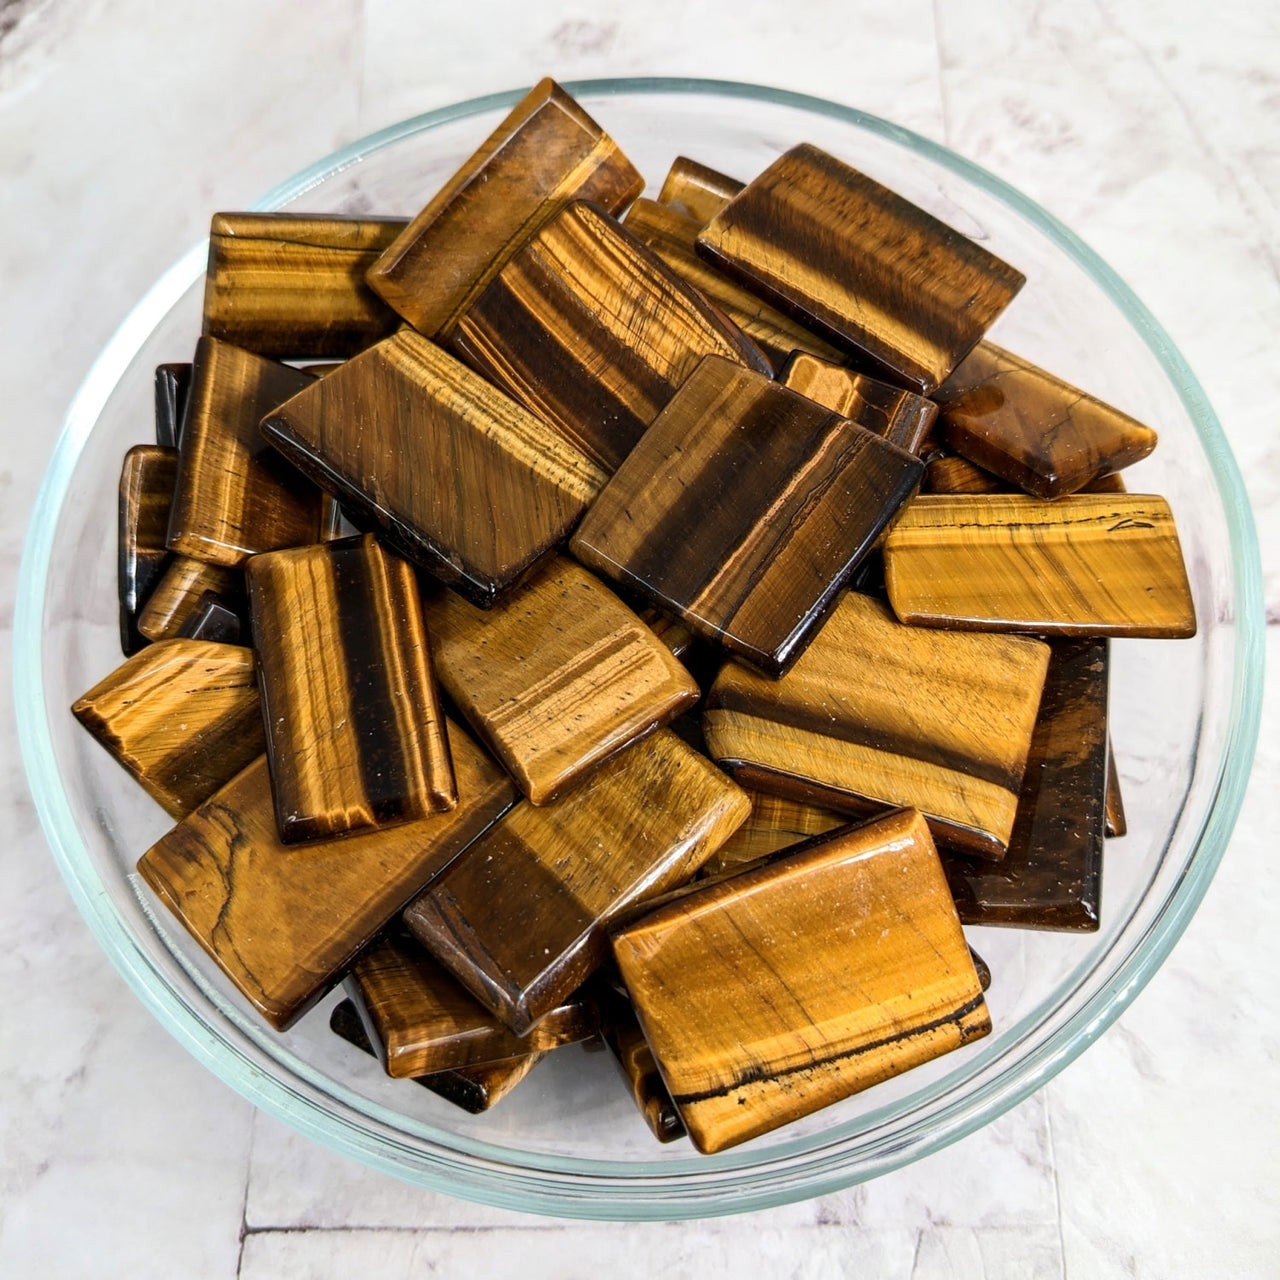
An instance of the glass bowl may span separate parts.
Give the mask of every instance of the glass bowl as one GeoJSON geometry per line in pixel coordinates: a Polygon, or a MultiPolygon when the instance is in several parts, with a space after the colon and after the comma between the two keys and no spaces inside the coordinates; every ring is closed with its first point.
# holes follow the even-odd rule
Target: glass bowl
{"type": "MultiPolygon", "coordinates": [[[[678,153],[748,179],[790,145],[808,140],[852,163],[994,250],[1025,273],[1029,282],[992,333],[997,340],[1158,428],[1162,445],[1129,473],[1130,489],[1165,493],[1177,517],[1199,617],[1199,635],[1187,642],[1117,641],[1113,646],[1112,726],[1131,834],[1106,846],[1102,930],[1090,936],[971,928],[970,939],[992,967],[992,1036],[789,1127],[712,1158],[653,1142],[607,1055],[570,1047],[553,1055],[492,1113],[473,1118],[411,1082],[395,1081],[327,1029],[336,991],[284,1036],[264,1027],[132,873],[136,860],[170,822],[70,716],[69,703],[121,661],[116,630],[115,537],[117,478],[124,449],[149,437],[152,373],[158,362],[189,359],[198,332],[206,245],[195,245],[143,298],[101,355],[75,398],[35,507],[21,571],[15,625],[15,696],[24,759],[44,829],[78,905],[104,949],[149,1009],[200,1061],[253,1102],[326,1145],[396,1176],[456,1195],[521,1210],[583,1217],[661,1219],[745,1211],[828,1192],[906,1164],[983,1125],[1050,1079],[1114,1020],[1168,954],[1208,887],[1237,815],[1256,740],[1262,669],[1261,587],[1256,538],[1239,473],[1199,384],[1164,332],[1118,277],[1070,232],[1017,191],[940,146],[876,118],[807,96],[724,82],[612,79],[568,85],[649,178],[652,192],[678,153]]],[[[255,208],[412,215],[520,97],[515,91],[451,106],[386,129],[318,163],[270,192],[255,208]]]]}

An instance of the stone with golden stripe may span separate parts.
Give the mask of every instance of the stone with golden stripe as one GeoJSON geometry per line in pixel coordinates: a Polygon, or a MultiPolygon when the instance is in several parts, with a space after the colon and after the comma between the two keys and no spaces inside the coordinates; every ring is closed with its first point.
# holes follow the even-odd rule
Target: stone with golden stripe
{"type": "Polygon", "coordinates": [[[659,193],[658,200],[662,204],[674,206],[704,225],[731,199],[743,189],[744,183],[687,157],[679,156],[671,164],[659,193]]]}
{"type": "Polygon", "coordinates": [[[848,815],[800,800],[747,789],[752,805],[751,814],[703,867],[703,875],[715,875],[741,867],[820,834],[824,834],[848,823],[850,819],[848,815]]]}
{"type": "Polygon", "coordinates": [[[171,556],[166,569],[152,591],[138,618],[137,624],[140,634],[153,641],[179,637],[202,608],[202,602],[212,595],[238,616],[244,612],[244,580],[242,571],[180,555],[171,556]]]}
{"type": "Polygon", "coordinates": [[[176,479],[178,456],[176,449],[149,445],[139,445],[128,450],[123,461],[118,494],[118,543],[117,566],[121,647],[126,656],[136,653],[148,640],[138,629],[139,615],[157,584],[164,575],[172,557],[166,545],[170,512],[176,479]]]}

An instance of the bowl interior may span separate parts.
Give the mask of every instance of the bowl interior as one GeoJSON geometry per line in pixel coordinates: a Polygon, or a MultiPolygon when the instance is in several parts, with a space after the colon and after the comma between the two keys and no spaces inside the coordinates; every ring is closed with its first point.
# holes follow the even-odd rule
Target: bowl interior
{"type": "MultiPolygon", "coordinates": [[[[1225,442],[1193,378],[1155,323],[1101,262],[1031,203],[943,149],[883,122],[813,100],[735,85],[611,81],[574,87],[579,97],[645,174],[654,195],[672,158],[683,153],[746,180],[795,142],[811,141],[876,177],[1015,264],[1029,280],[991,336],[1157,428],[1161,447],[1125,475],[1130,490],[1164,493],[1175,511],[1201,626],[1190,642],[1115,641],[1110,716],[1131,834],[1106,846],[1102,930],[1089,936],[973,928],[967,934],[991,967],[993,1036],[790,1127],[718,1157],[697,1157],[686,1144],[658,1147],[640,1119],[608,1055],[571,1048],[553,1055],[491,1114],[474,1118],[409,1082],[395,1082],[327,1030],[335,992],[283,1037],[261,1027],[219,973],[135,878],[133,864],[170,822],[75,723],[70,702],[118,663],[115,568],[116,485],[124,449],[150,438],[152,370],[160,361],[189,359],[199,328],[204,246],[185,256],[142,302],[96,365],[73,408],[35,514],[20,592],[17,645],[17,700],[25,756],[46,830],[87,918],[112,958],[165,1025],[218,1074],[256,1102],[336,1148],[408,1179],[509,1207],[592,1216],[671,1217],[746,1209],[818,1193],[898,1166],[982,1124],[1038,1086],[1114,1018],[1170,948],[1202,894],[1226,842],[1251,760],[1260,671],[1258,559],[1246,503],[1225,442]]],[[[488,133],[519,94],[506,94],[434,113],[359,143],[272,192],[259,207],[412,215],[488,133]]]]}

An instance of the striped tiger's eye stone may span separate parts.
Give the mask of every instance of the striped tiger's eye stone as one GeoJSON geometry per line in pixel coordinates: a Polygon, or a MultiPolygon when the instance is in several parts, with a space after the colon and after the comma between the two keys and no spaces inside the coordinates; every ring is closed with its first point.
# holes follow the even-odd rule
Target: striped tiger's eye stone
{"type": "Polygon", "coordinates": [[[704,225],[731,199],[741,191],[745,184],[687,157],[679,156],[673,162],[665,178],[657,202],[670,206],[679,206],[680,210],[704,225]]]}
{"type": "Polygon", "coordinates": [[[1078,494],[1051,502],[1020,495],[924,495],[911,502],[884,542],[886,584],[893,609],[903,622],[923,627],[1063,635],[1186,638],[1196,634],[1194,605],[1173,517],[1167,502],[1156,495],[1078,494]]]}
{"type": "Polygon", "coordinates": [[[229,568],[239,567],[251,554],[316,541],[319,535],[321,493],[268,446],[258,429],[261,418],[314,380],[307,374],[210,337],[200,338],[195,356],[168,539],[170,549],[182,555],[229,568]]]}
{"type": "Polygon", "coordinates": [[[238,616],[244,612],[244,584],[242,571],[183,556],[170,556],[166,569],[152,591],[138,618],[138,631],[153,642],[184,635],[209,596],[213,597],[238,616]]]}
{"type": "Polygon", "coordinates": [[[263,728],[252,651],[242,647],[174,638],[146,646],[76,701],[71,710],[83,726],[172,817],[181,819],[205,801],[264,750],[263,728]]]}
{"type": "Polygon", "coordinates": [[[643,1119],[657,1140],[665,1144],[685,1137],[685,1127],[672,1101],[628,998],[600,982],[601,1034],[616,1062],[643,1119]]]}
{"type": "Polygon", "coordinates": [[[576,201],[551,219],[511,259],[460,320],[450,345],[467,363],[551,425],[606,470],[614,471],[705,355],[719,355],[772,375],[766,360],[742,334],[629,233],[598,208],[576,201]]]}
{"type": "Polygon", "coordinates": [[[751,814],[703,867],[703,875],[715,875],[741,867],[794,845],[847,824],[850,820],[847,815],[788,797],[748,790],[752,805],[751,814]]]}
{"type": "Polygon", "coordinates": [[[163,363],[155,369],[155,402],[156,444],[169,448],[175,448],[180,444],[181,431],[189,393],[192,367],[190,363],[163,363]]]}
{"type": "Polygon", "coordinates": [[[435,670],[453,702],[534,804],[544,804],[632,741],[695,705],[700,695],[696,683],[663,642],[605,586],[574,562],[558,557],[491,610],[483,612],[444,587],[425,595],[425,611],[432,639],[435,670]]]}
{"type": "Polygon", "coordinates": [[[697,633],[719,643],[773,675],[786,671],[811,640],[838,590],[918,484],[924,467],[916,458],[764,376],[718,357],[707,357],[678,392],[602,492],[570,541],[571,552],[584,564],[682,618],[697,633]]]}
{"type": "Polygon", "coordinates": [[[343,357],[352,355],[393,332],[400,320],[365,283],[365,273],[404,229],[407,220],[356,218],[332,215],[234,212],[213,214],[204,299],[203,333],[262,355],[281,358],[343,357]]]}
{"type": "Polygon", "coordinates": [[[370,268],[367,278],[372,289],[424,336],[447,339],[456,321],[539,226],[573,200],[593,200],[610,213],[623,209],[643,188],[644,180],[613,141],[570,95],[552,80],[544,78],[516,107],[370,268]]]}
{"type": "Polygon", "coordinates": [[[172,559],[166,543],[170,512],[177,472],[178,455],[175,449],[160,446],[141,445],[132,447],[125,455],[118,490],[118,544],[117,567],[121,648],[127,657],[147,644],[147,638],[138,629],[139,615],[172,559]]]}
{"type": "Polygon", "coordinates": [[[1102,476],[1120,470],[1150,454],[1157,443],[1156,432],[1127,415],[1010,352],[986,341],[979,343],[936,393],[947,443],[955,451],[1003,479],[1036,496],[1054,498],[1073,493],[1102,476]]]}
{"type": "Polygon", "coordinates": [[[458,784],[459,804],[453,810],[386,829],[289,846],[279,840],[266,757],[262,755],[144,854],[137,867],[144,881],[217,964],[245,998],[273,1028],[285,1030],[340,978],[358,954],[422,887],[515,801],[515,792],[503,773],[459,730],[450,725],[450,749],[458,784]]]}
{"type": "Polygon", "coordinates": [[[696,1149],[710,1154],[759,1136],[988,1034],[992,1024],[929,831],[918,812],[902,809],[874,822],[821,836],[776,861],[687,893],[623,928],[613,938],[613,952],[653,1054],[696,1149]]]}
{"type": "Polygon", "coordinates": [[[404,561],[383,552],[372,534],[252,557],[246,569],[280,839],[287,843],[333,837],[348,831],[420,819],[455,806],[457,794],[414,573],[404,561]]]}
{"type": "MultiPolygon", "coordinates": [[[[942,454],[931,459],[927,464],[921,491],[925,493],[949,494],[1016,493],[1019,488],[958,455],[942,454]]],[[[1083,493],[1127,493],[1123,478],[1114,472],[1086,482],[1078,492],[1083,493]]]]}
{"type": "Polygon", "coordinates": [[[1105,799],[1105,837],[1110,838],[1119,838],[1127,834],[1127,823],[1117,766],[1114,751],[1108,743],[1108,778],[1105,799]]]}
{"type": "Polygon", "coordinates": [[[898,380],[927,396],[945,380],[1022,287],[1026,277],[982,247],[902,197],[812,145],[802,144],[782,155],[715,216],[698,238],[699,252],[770,301],[840,347],[859,353],[898,380]]]}
{"type": "Polygon", "coordinates": [[[702,723],[711,756],[746,786],[854,815],[879,807],[911,806],[926,814],[938,842],[979,857],[1000,860],[1008,843],[1049,656],[1048,645],[1029,638],[937,631],[901,625],[882,602],[848,592],[840,598],[814,643],[782,680],[765,679],[736,661],[725,665],[707,697],[702,723]]]}
{"type": "Polygon", "coordinates": [[[629,906],[687,881],[749,813],[749,800],[732,782],[667,729],[661,729],[605,763],[559,801],[542,807],[522,802],[443,873],[407,910],[404,918],[412,933],[471,993],[518,1034],[525,1034],[583,983],[607,956],[607,924],[629,906]]]}
{"type": "Polygon", "coordinates": [[[405,328],[315,382],[262,421],[262,431],[275,447],[338,499],[353,522],[378,534],[384,543],[481,607],[489,607],[545,554],[564,538],[605,482],[606,474],[555,431],[432,342],[405,328]]]}

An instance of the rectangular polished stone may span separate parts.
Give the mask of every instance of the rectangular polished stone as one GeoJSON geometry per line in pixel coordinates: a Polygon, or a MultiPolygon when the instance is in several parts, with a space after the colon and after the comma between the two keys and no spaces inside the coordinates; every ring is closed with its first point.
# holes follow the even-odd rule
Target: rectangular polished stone
{"type": "Polygon", "coordinates": [[[802,144],[783,154],[714,217],[697,240],[700,253],[837,346],[857,353],[926,396],[946,379],[1026,282],[1023,275],[972,240],[860,172],[810,144],[802,144]]]}
{"type": "Polygon", "coordinates": [[[404,905],[515,801],[515,790],[496,765],[459,730],[450,725],[450,750],[458,783],[459,803],[453,810],[391,828],[288,847],[279,840],[266,757],[261,756],[144,854],[138,865],[139,874],[266,1021],[280,1031],[288,1027],[341,977],[355,957],[404,905]]]}
{"type": "Polygon", "coordinates": [[[700,695],[697,684],[664,644],[622,601],[585,569],[562,557],[555,557],[490,611],[480,610],[444,587],[425,594],[424,603],[436,674],[458,709],[534,804],[545,804],[631,742],[695,705],[700,695]]]}
{"type": "Polygon", "coordinates": [[[1109,743],[1108,748],[1108,776],[1105,800],[1105,837],[1110,838],[1119,838],[1127,834],[1127,824],[1120,782],[1114,752],[1109,743]]]}
{"type": "Polygon", "coordinates": [[[165,363],[157,366],[155,372],[155,408],[156,444],[169,448],[176,448],[180,442],[182,426],[189,394],[192,367],[190,363],[165,363]]]}
{"type": "Polygon", "coordinates": [[[731,199],[742,191],[744,183],[687,157],[678,156],[669,168],[658,196],[658,202],[670,206],[677,206],[679,210],[704,225],[731,199]]]}
{"type": "Polygon", "coordinates": [[[202,804],[264,750],[264,735],[252,650],[243,647],[171,638],[144,647],[75,702],[71,710],[79,722],[172,817],[180,819],[202,804]]]}
{"type": "Polygon", "coordinates": [[[407,220],[274,212],[266,213],[214,213],[211,224],[202,332],[262,355],[280,358],[346,357],[393,333],[401,320],[365,283],[365,273],[404,229],[407,220]]]}
{"type": "Polygon", "coordinates": [[[1183,638],[1196,634],[1194,605],[1172,513],[1162,496],[1125,494],[1079,494],[1049,502],[1021,495],[923,495],[910,504],[884,541],[886,584],[894,611],[903,622],[919,626],[1059,635],[1183,638]]]}
{"type": "Polygon", "coordinates": [[[246,571],[278,825],[284,843],[332,837],[363,828],[384,827],[453,808],[458,798],[416,581],[408,563],[383,551],[372,534],[252,557],[246,571]]]}
{"type": "Polygon", "coordinates": [[[674,1105],[628,998],[602,981],[599,985],[601,1014],[601,1033],[616,1062],[640,1114],[656,1139],[665,1144],[685,1137],[685,1127],[674,1105]]]}
{"type": "Polygon", "coordinates": [[[703,874],[714,875],[741,867],[820,834],[824,834],[848,823],[850,816],[796,799],[747,789],[752,805],[750,816],[729,838],[703,867],[703,874]]]}
{"type": "Polygon", "coordinates": [[[683,618],[694,630],[775,675],[787,670],[811,640],[837,591],[919,483],[924,468],[916,458],[764,376],[717,357],[707,357],[679,391],[601,493],[570,541],[571,552],[584,564],[683,618]]]}
{"type": "Polygon", "coordinates": [[[743,334],[612,218],[589,204],[575,202],[547,221],[509,261],[459,320],[450,345],[464,361],[552,426],[607,471],[615,470],[705,355],[719,355],[772,375],[767,360],[743,334]]]}
{"type": "Polygon", "coordinates": [[[744,785],[854,815],[879,807],[912,806],[926,814],[938,843],[986,858],[1001,859],[1011,832],[1050,647],[1030,638],[936,631],[901,625],[883,603],[861,594],[843,594],[815,641],[785,677],[769,681],[736,661],[725,665],[707,697],[702,720],[710,755],[744,785]]]}
{"type": "Polygon", "coordinates": [[[541,807],[522,802],[418,897],[404,915],[411,932],[473,995],[522,1035],[585,981],[607,955],[606,930],[611,919],[631,905],[688,880],[749,813],[749,801],[738,787],[668,730],[662,728],[604,764],[558,802],[541,807]]]}
{"type": "Polygon", "coordinates": [[[160,446],[138,445],[126,451],[118,489],[118,535],[117,568],[120,636],[122,650],[127,657],[148,643],[138,629],[139,614],[173,558],[166,545],[169,518],[177,472],[178,455],[175,449],[160,446]]]}
{"type": "Polygon", "coordinates": [[[186,556],[171,554],[164,572],[153,588],[137,619],[139,634],[153,641],[180,637],[211,596],[216,599],[243,621],[246,617],[243,574],[241,570],[213,564],[186,556]]]}
{"type": "Polygon", "coordinates": [[[1029,493],[1042,498],[1056,498],[1082,490],[1091,481],[1120,470],[1149,455],[1157,444],[1157,432],[1109,405],[1006,350],[986,341],[979,343],[935,393],[947,443],[954,451],[1029,493]]]}
{"type": "Polygon", "coordinates": [[[350,520],[379,535],[386,544],[481,607],[489,607],[568,532],[605,483],[606,473],[551,428],[432,342],[405,328],[314,383],[262,421],[262,433],[292,461],[340,501],[350,520]]]}
{"type": "Polygon", "coordinates": [[[261,417],[314,381],[308,374],[207,336],[197,344],[168,538],[169,549],[186,556],[227,567],[238,567],[253,553],[317,541],[319,535],[321,493],[268,446],[258,429],[261,417]]]}
{"type": "MultiPolygon", "coordinates": [[[[953,494],[1018,493],[1020,488],[961,456],[943,452],[928,461],[921,489],[923,493],[953,494]]],[[[1127,489],[1123,477],[1113,472],[1088,481],[1079,489],[1078,493],[1126,493],[1127,489]]]]}
{"type": "Polygon", "coordinates": [[[645,182],[618,147],[573,98],[551,79],[543,79],[514,109],[371,267],[366,278],[373,290],[423,335],[447,340],[455,323],[503,266],[543,222],[573,200],[593,200],[611,214],[625,207],[642,189],[645,182]]]}
{"type": "Polygon", "coordinates": [[[688,893],[621,929],[613,939],[614,954],[650,1047],[696,1149],[715,1153],[780,1127],[989,1033],[991,1021],[928,828],[917,811],[901,810],[875,821],[819,837],[777,860],[688,893]]]}

